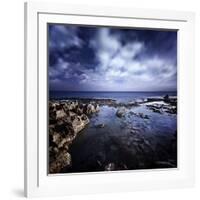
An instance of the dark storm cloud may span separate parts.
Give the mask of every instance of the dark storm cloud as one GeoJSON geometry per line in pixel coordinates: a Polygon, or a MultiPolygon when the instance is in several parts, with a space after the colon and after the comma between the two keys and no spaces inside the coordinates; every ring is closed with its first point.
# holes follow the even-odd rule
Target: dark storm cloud
{"type": "Polygon", "coordinates": [[[176,32],[168,31],[144,30],[122,29],[114,28],[92,27],[83,27],[64,25],[49,25],[49,74],[50,90],[58,90],[111,91],[147,91],[176,90],[177,80],[177,36],[176,32]]]}

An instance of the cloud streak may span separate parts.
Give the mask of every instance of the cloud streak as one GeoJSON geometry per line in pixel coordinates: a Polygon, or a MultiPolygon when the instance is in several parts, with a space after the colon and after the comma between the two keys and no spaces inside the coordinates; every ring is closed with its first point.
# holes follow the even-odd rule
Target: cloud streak
{"type": "Polygon", "coordinates": [[[177,87],[177,36],[176,32],[166,31],[123,29],[99,27],[80,27],[64,25],[50,25],[49,30],[49,78],[50,90],[90,91],[176,91],[177,87]]]}

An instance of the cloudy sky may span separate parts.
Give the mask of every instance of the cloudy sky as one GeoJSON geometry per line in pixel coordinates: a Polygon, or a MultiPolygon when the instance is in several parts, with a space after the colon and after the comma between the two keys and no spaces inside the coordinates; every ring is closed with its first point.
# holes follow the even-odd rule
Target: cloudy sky
{"type": "Polygon", "coordinates": [[[83,91],[176,91],[177,87],[177,33],[170,31],[142,30],[116,28],[98,27],[90,27],[49,24],[49,39],[48,43],[49,47],[49,86],[50,90],[83,91]]]}

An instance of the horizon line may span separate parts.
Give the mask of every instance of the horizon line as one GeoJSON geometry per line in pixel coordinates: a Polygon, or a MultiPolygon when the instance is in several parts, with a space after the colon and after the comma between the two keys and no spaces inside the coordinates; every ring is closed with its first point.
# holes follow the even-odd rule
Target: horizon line
{"type": "Polygon", "coordinates": [[[172,90],[174,91],[169,90],[161,91],[77,91],[63,90],[49,90],[49,92],[177,92],[177,90],[172,90]]]}

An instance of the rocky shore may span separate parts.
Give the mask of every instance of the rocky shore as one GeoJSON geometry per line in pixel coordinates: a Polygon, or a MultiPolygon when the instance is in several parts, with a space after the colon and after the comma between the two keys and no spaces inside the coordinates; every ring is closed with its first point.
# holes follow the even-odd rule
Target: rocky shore
{"type": "Polygon", "coordinates": [[[49,104],[49,173],[58,173],[64,167],[70,166],[72,162],[72,158],[68,151],[69,147],[73,141],[76,137],[81,131],[90,121],[89,117],[93,114],[99,112],[99,105],[92,103],[84,104],[77,101],[51,101],[49,104]]]}
{"type": "MultiPolygon", "coordinates": [[[[114,107],[116,111],[115,113],[116,119],[123,119],[126,117],[134,116],[142,120],[149,120],[150,116],[142,112],[135,112],[129,109],[143,106],[153,113],[176,115],[177,113],[177,98],[166,96],[162,97],[151,97],[144,99],[140,99],[125,103],[118,102],[111,99],[81,99],[53,100],[49,100],[49,173],[59,173],[64,169],[71,169],[73,165],[73,157],[71,156],[70,149],[75,139],[90,123],[91,119],[101,111],[102,106],[114,107]]],[[[117,148],[122,149],[132,155],[130,157],[138,158],[128,164],[113,162],[102,164],[104,161],[96,160],[99,170],[115,170],[130,169],[130,166],[133,170],[137,166],[139,168],[143,168],[141,162],[136,161],[142,157],[142,164],[151,168],[152,166],[163,167],[175,167],[177,162],[173,160],[172,162],[168,159],[164,161],[157,159],[149,160],[152,155],[152,151],[153,145],[138,132],[142,131],[132,127],[130,128],[127,123],[124,128],[127,129],[129,135],[127,138],[125,135],[118,138],[112,137],[112,140],[117,148]]],[[[106,127],[105,123],[95,124],[95,128],[101,129],[103,133],[106,127]]],[[[173,140],[169,145],[175,145],[173,148],[174,153],[176,153],[176,134],[173,140]]],[[[156,146],[154,151],[164,151],[156,146]]]]}

